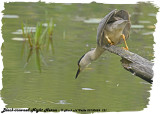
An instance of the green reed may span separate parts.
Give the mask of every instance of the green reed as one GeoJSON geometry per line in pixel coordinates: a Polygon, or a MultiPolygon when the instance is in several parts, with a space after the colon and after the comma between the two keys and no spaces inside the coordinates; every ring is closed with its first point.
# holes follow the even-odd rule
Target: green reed
{"type": "Polygon", "coordinates": [[[29,49],[29,52],[27,58],[27,62],[26,60],[27,64],[28,64],[31,57],[34,51],[35,53],[36,51],[36,60],[37,66],[40,72],[41,72],[41,60],[44,64],[45,63],[44,60],[43,54],[42,50],[49,50],[49,47],[51,47],[52,54],[53,52],[54,54],[53,38],[54,26],[53,19],[50,19],[46,24],[46,26],[43,26],[43,24],[39,22],[36,25],[35,29],[32,28],[23,23],[22,26],[22,34],[25,39],[24,43],[23,44],[22,52],[25,53],[25,48],[29,49]]]}

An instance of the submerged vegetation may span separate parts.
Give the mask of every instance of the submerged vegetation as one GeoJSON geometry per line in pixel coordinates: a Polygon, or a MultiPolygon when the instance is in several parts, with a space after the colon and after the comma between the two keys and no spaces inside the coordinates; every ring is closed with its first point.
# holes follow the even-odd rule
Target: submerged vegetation
{"type": "Polygon", "coordinates": [[[27,26],[27,24],[22,23],[22,31],[24,39],[22,51],[23,56],[26,52],[27,53],[28,48],[29,50],[29,51],[27,55],[27,58],[25,68],[27,64],[28,64],[31,57],[33,53],[34,52],[36,52],[36,60],[37,66],[40,72],[41,72],[41,60],[44,64],[45,63],[44,59],[42,58],[44,58],[42,52],[42,50],[49,51],[47,50],[51,49],[53,55],[54,51],[53,40],[53,36],[54,26],[53,19],[50,19],[47,23],[43,23],[43,24],[38,22],[36,26],[37,27],[31,27],[27,26]],[[34,49],[35,51],[33,51],[34,49]]]}

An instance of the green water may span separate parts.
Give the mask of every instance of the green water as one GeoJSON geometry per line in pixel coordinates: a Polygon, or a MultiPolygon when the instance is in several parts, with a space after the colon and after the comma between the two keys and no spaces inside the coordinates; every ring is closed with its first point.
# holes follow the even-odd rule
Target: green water
{"type": "MultiPolygon", "coordinates": [[[[149,100],[151,85],[122,68],[120,61],[121,58],[106,51],[99,59],[91,64],[88,69],[84,70],[75,81],[75,75],[78,67],[77,62],[81,56],[92,48],[96,47],[96,38],[98,23],[92,22],[87,24],[83,21],[91,19],[89,18],[101,19],[113,9],[122,9],[126,10],[130,13],[132,25],[143,25],[142,28],[134,26],[131,30],[130,37],[127,41],[130,51],[136,53],[149,60],[153,60],[153,44],[154,44],[152,32],[154,32],[154,24],[156,23],[156,19],[155,15],[158,10],[151,3],[141,3],[133,5],[112,5],[92,3],[90,4],[47,4],[38,2],[40,3],[4,3],[5,10],[3,11],[4,15],[15,15],[19,17],[15,18],[10,18],[4,17],[2,20],[3,25],[2,29],[2,33],[4,41],[2,48],[3,63],[4,67],[2,74],[3,76],[2,80],[3,88],[1,91],[1,96],[7,108],[36,108],[66,109],[107,109],[107,111],[135,111],[142,110],[147,107],[149,100]],[[36,61],[36,52],[34,51],[27,66],[26,64],[27,54],[22,55],[21,53],[23,45],[22,41],[11,40],[14,38],[22,38],[22,34],[12,34],[21,28],[21,23],[28,23],[28,26],[35,27],[37,22],[44,22],[52,17],[55,24],[53,38],[54,54],[51,53],[51,50],[47,51],[42,50],[45,64],[41,61],[41,73],[38,68],[36,61]]],[[[122,44],[118,46],[125,46],[122,44]]]]}

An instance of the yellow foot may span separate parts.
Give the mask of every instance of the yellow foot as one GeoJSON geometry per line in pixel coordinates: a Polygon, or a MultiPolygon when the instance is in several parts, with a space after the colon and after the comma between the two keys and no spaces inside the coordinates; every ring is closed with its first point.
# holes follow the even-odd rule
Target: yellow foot
{"type": "Polygon", "coordinates": [[[112,41],[109,39],[107,39],[108,43],[111,45],[113,45],[112,41]]]}
{"type": "Polygon", "coordinates": [[[128,47],[123,47],[123,49],[128,50],[128,47]]]}
{"type": "Polygon", "coordinates": [[[112,43],[112,41],[107,37],[109,36],[105,36],[106,39],[110,45],[114,45],[114,43],[112,43]]]}
{"type": "Polygon", "coordinates": [[[126,42],[125,35],[123,34],[121,35],[124,41],[125,45],[125,47],[123,47],[123,49],[128,50],[129,49],[126,42]]]}

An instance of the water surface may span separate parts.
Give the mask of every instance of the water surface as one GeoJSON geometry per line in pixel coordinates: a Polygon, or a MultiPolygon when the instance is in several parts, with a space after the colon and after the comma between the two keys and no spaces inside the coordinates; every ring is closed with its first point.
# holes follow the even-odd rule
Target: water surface
{"type": "MultiPolygon", "coordinates": [[[[107,111],[135,111],[142,110],[147,107],[150,95],[149,90],[151,89],[151,85],[122,68],[119,57],[106,51],[98,60],[94,62],[83,72],[79,76],[75,81],[75,75],[78,67],[77,62],[81,56],[92,48],[96,48],[96,38],[98,23],[107,13],[114,9],[122,9],[126,10],[130,13],[132,25],[133,25],[131,30],[130,37],[127,41],[129,48],[129,50],[149,60],[153,60],[153,46],[154,42],[153,40],[154,24],[156,23],[156,19],[155,15],[158,10],[150,3],[141,3],[133,5],[113,5],[92,3],[90,4],[47,4],[39,2],[37,3],[5,3],[4,16],[2,20],[3,25],[2,29],[2,33],[4,41],[2,48],[3,63],[4,65],[2,82],[4,87],[1,91],[1,96],[7,108],[38,108],[67,109],[107,109],[107,111]],[[21,55],[23,43],[23,37],[20,31],[21,27],[21,23],[28,23],[28,27],[35,27],[37,22],[44,22],[48,19],[53,18],[55,25],[53,38],[54,54],[49,51],[42,50],[45,63],[41,62],[41,73],[39,70],[36,63],[36,52],[34,51],[27,66],[26,64],[26,55],[21,55]]],[[[122,44],[118,46],[125,46],[122,44]]]]}

